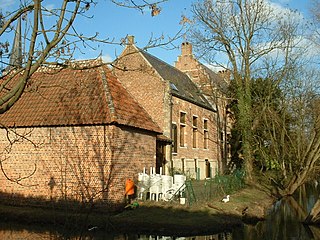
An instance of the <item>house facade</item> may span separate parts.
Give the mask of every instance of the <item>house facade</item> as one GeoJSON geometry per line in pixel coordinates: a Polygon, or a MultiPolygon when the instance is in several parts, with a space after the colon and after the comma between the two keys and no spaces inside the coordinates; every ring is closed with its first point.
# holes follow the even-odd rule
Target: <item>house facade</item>
{"type": "Polygon", "coordinates": [[[203,179],[212,177],[220,170],[221,152],[218,136],[217,121],[217,110],[216,106],[209,102],[203,92],[196,84],[190,75],[166,63],[145,51],[135,46],[133,36],[129,36],[127,45],[122,53],[116,61],[114,70],[117,77],[124,86],[135,98],[162,130],[162,137],[157,139],[157,171],[161,167],[166,174],[178,172],[195,179],[203,179]]]}
{"type": "Polygon", "coordinates": [[[175,63],[175,67],[188,75],[201,91],[211,105],[215,107],[217,115],[216,114],[217,141],[219,152],[219,171],[223,172],[227,169],[227,165],[231,158],[231,150],[229,141],[231,137],[231,131],[233,122],[232,115],[229,108],[229,105],[231,101],[227,96],[228,88],[230,84],[230,70],[221,70],[216,73],[198,61],[193,54],[192,44],[188,42],[183,42],[181,46],[181,54],[175,63]]]}
{"type": "Polygon", "coordinates": [[[0,192],[25,197],[34,197],[46,199],[57,199],[76,200],[82,202],[102,201],[110,205],[123,203],[125,195],[125,179],[137,179],[138,173],[142,171],[143,167],[155,167],[157,135],[161,133],[161,129],[146,112],[124,88],[105,65],[98,61],[88,61],[79,65],[75,65],[64,68],[42,68],[32,76],[24,93],[11,109],[0,116],[1,129],[0,142],[1,156],[0,192]]]}

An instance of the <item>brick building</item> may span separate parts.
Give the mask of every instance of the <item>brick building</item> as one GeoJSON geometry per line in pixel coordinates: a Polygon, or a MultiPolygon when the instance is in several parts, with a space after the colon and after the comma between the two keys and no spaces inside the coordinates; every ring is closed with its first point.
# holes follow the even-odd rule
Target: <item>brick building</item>
{"type": "Polygon", "coordinates": [[[119,81],[111,74],[109,69],[100,62],[90,61],[78,65],[74,64],[65,68],[56,67],[50,68],[42,68],[32,76],[25,91],[21,97],[10,110],[0,116],[1,129],[0,140],[1,160],[0,191],[6,193],[45,198],[78,200],[84,202],[101,199],[110,204],[115,204],[123,202],[125,191],[125,180],[129,178],[135,179],[144,167],[155,167],[156,153],[156,137],[162,131],[146,112],[123,87],[119,81]]]}
{"type": "Polygon", "coordinates": [[[193,179],[203,179],[213,177],[218,171],[222,171],[226,163],[226,147],[225,140],[228,133],[226,103],[223,99],[223,89],[228,82],[228,72],[217,74],[198,62],[192,55],[192,46],[188,43],[182,43],[182,53],[174,67],[135,46],[133,37],[129,37],[127,46],[116,62],[112,72],[107,66],[98,61],[86,61],[65,67],[42,68],[32,76],[24,93],[11,109],[0,116],[1,131],[0,140],[1,159],[0,192],[45,198],[78,200],[83,202],[95,200],[103,200],[111,205],[123,202],[125,179],[136,179],[138,174],[144,168],[155,167],[158,174],[161,168],[163,174],[182,173],[193,179]]]}
{"type": "MultiPolygon", "coordinates": [[[[197,86],[197,80],[203,80],[202,74],[209,79],[213,76],[220,80],[221,76],[210,72],[209,74],[202,69],[203,65],[189,65],[184,68],[179,66],[179,62],[183,67],[186,58],[179,57],[176,68],[166,63],[145,51],[135,46],[133,36],[129,36],[127,45],[122,53],[117,60],[114,70],[117,77],[125,87],[129,91],[160,127],[163,134],[162,138],[157,138],[157,160],[156,165],[158,172],[161,166],[164,171],[168,175],[170,171],[183,173],[192,178],[199,179],[209,178],[215,175],[222,167],[221,163],[222,155],[221,147],[219,143],[219,126],[217,110],[217,105],[208,99],[207,94],[197,86]],[[195,67],[195,71],[188,70],[195,67]],[[163,139],[169,139],[173,142],[163,140],[163,139]]],[[[192,49],[189,44],[182,44],[182,56],[192,49]]]]}
{"type": "Polygon", "coordinates": [[[218,155],[219,161],[219,169],[222,173],[227,168],[227,164],[230,160],[231,156],[229,141],[231,137],[231,131],[233,122],[231,113],[228,105],[231,101],[227,97],[228,88],[230,83],[230,71],[226,70],[222,70],[217,73],[214,72],[206,66],[199,62],[193,55],[192,46],[188,41],[181,44],[181,54],[175,63],[175,67],[188,75],[201,91],[212,106],[215,106],[216,112],[216,125],[218,137],[217,138],[217,143],[220,154],[218,155]]]}

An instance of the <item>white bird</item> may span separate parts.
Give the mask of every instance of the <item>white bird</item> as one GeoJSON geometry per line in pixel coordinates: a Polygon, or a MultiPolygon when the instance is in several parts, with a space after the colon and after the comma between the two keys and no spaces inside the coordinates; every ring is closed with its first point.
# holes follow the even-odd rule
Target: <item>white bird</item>
{"type": "Polygon", "coordinates": [[[92,226],[94,227],[90,227],[89,226],[88,231],[92,231],[96,229],[98,229],[98,227],[96,226],[92,226]]]}
{"type": "Polygon", "coordinates": [[[222,202],[226,203],[229,202],[230,198],[230,195],[228,195],[222,199],[222,202]]]}

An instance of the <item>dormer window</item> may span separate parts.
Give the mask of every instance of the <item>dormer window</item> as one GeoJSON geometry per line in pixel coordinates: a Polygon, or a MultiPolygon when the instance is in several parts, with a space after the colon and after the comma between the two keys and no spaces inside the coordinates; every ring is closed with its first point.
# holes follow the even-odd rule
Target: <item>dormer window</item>
{"type": "Polygon", "coordinates": [[[175,84],[174,83],[170,83],[170,86],[172,90],[179,91],[175,84]]]}

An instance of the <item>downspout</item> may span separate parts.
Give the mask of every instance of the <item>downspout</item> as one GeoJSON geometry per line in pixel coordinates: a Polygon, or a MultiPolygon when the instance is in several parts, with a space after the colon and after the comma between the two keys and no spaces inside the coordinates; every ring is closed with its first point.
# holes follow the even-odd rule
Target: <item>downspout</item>
{"type": "MultiPolygon", "coordinates": [[[[169,116],[170,122],[169,124],[170,128],[170,135],[171,141],[173,137],[172,134],[172,118],[173,112],[172,114],[173,108],[172,95],[170,91],[169,107],[170,109],[169,114],[171,115],[169,116]]],[[[173,177],[173,165],[172,152],[173,152],[172,150],[173,146],[171,142],[170,147],[170,162],[171,174],[173,177]]]]}
{"type": "Polygon", "coordinates": [[[107,155],[106,150],[107,146],[106,133],[107,135],[106,125],[103,125],[103,159],[101,163],[100,164],[101,180],[101,186],[103,193],[103,198],[105,194],[105,184],[106,186],[105,177],[104,166],[105,162],[108,162],[106,158],[107,158],[107,155]]]}
{"type": "Polygon", "coordinates": [[[227,116],[227,104],[224,110],[225,111],[224,114],[224,167],[223,172],[225,173],[227,169],[228,163],[228,151],[227,153],[228,147],[228,139],[227,126],[228,122],[226,121],[228,121],[227,116]]]}

